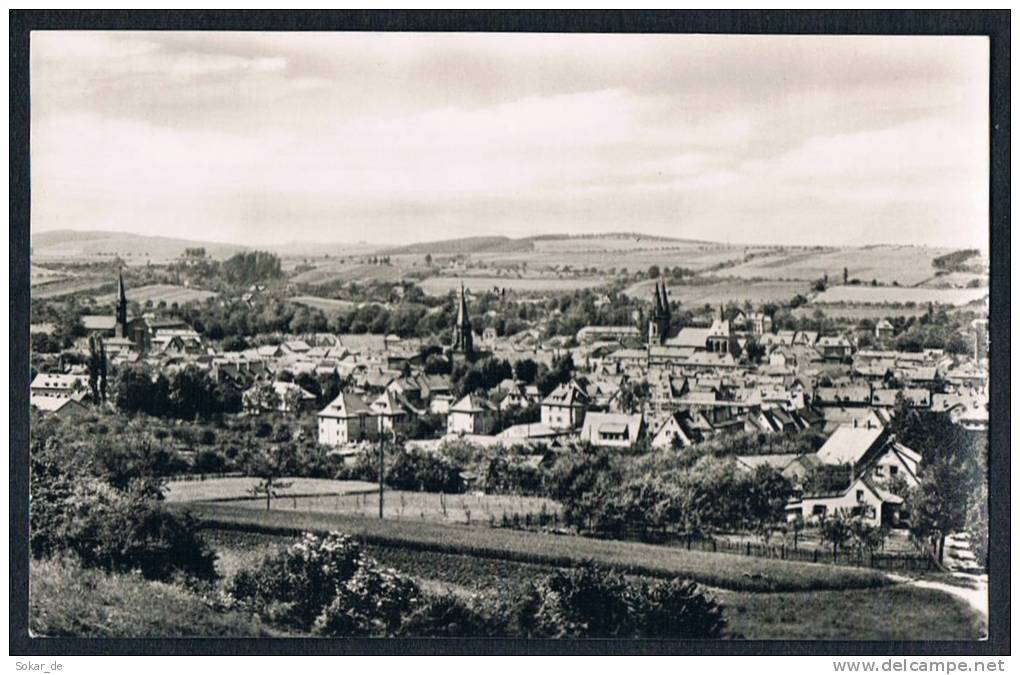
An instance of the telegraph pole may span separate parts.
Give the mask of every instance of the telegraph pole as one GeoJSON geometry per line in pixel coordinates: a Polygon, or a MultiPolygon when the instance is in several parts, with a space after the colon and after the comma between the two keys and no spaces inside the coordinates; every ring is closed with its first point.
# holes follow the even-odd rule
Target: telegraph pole
{"type": "Polygon", "coordinates": [[[380,433],[379,439],[378,456],[378,467],[379,497],[378,502],[379,508],[379,518],[384,519],[384,434],[380,433]]]}

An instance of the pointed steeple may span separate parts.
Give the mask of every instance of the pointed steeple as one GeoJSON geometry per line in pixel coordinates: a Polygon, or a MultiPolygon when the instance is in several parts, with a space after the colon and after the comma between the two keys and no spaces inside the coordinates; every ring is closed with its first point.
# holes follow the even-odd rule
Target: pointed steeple
{"type": "Polygon", "coordinates": [[[468,321],[465,287],[463,281],[461,281],[458,309],[457,318],[457,326],[464,326],[468,321]]]}
{"type": "Polygon", "coordinates": [[[652,314],[653,319],[661,314],[662,309],[662,305],[659,282],[657,280],[654,292],[652,314]]]}
{"type": "Polygon", "coordinates": [[[118,270],[118,293],[115,311],[115,337],[127,337],[127,315],[128,305],[123,278],[122,270],[118,270]]]}
{"type": "Polygon", "coordinates": [[[473,353],[473,331],[468,314],[465,288],[462,280],[457,311],[457,316],[453,333],[453,351],[463,353],[470,360],[473,353]]]}

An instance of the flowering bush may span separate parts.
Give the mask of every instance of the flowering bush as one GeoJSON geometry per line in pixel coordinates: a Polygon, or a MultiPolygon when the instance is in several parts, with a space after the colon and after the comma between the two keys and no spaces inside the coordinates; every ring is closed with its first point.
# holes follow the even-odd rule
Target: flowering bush
{"type": "Polygon", "coordinates": [[[336,532],[323,536],[307,533],[300,541],[275,555],[267,556],[255,570],[241,570],[230,582],[227,593],[235,599],[248,604],[271,619],[308,628],[320,613],[337,596],[337,587],[349,579],[361,568],[365,561],[361,547],[354,539],[336,532]]]}
{"type": "Polygon", "coordinates": [[[405,616],[411,613],[422,599],[421,591],[414,582],[391,569],[380,569],[370,561],[363,560],[357,571],[348,580],[337,587],[335,596],[331,603],[325,607],[314,623],[313,630],[316,634],[330,636],[390,636],[396,634],[405,616]]]}

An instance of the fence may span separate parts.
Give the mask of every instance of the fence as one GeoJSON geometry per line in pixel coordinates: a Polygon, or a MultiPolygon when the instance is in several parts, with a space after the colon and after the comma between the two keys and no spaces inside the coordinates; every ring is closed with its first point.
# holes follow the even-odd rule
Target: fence
{"type": "Polygon", "coordinates": [[[208,479],[228,478],[237,477],[243,477],[247,475],[243,472],[234,471],[236,472],[209,473],[193,474],[177,474],[165,477],[166,482],[181,482],[204,481],[208,479]]]}
{"type": "Polygon", "coordinates": [[[746,541],[733,541],[710,537],[698,537],[683,535],[673,535],[664,541],[667,545],[700,551],[805,562],[874,568],[886,570],[901,570],[908,571],[931,570],[933,566],[932,558],[928,555],[907,553],[891,553],[863,550],[856,548],[833,551],[815,547],[803,548],[789,545],[785,542],[774,544],[765,544],[746,541]]]}

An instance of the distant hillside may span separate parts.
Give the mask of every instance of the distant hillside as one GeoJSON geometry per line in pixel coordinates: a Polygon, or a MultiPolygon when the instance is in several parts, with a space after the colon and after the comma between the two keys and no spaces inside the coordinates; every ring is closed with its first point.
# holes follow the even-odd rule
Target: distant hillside
{"type": "Polygon", "coordinates": [[[458,254],[481,253],[508,253],[525,252],[533,250],[534,244],[531,239],[513,239],[503,236],[483,236],[453,239],[407,245],[384,250],[383,253],[392,255],[427,254],[458,254]]]}
{"type": "Polygon", "coordinates": [[[461,238],[418,243],[384,250],[384,254],[399,255],[415,254],[419,255],[430,254],[511,253],[529,252],[535,250],[537,245],[544,249],[552,242],[561,243],[555,248],[565,250],[575,247],[581,249],[591,249],[593,243],[617,242],[616,246],[608,247],[613,250],[624,248],[653,248],[668,244],[703,244],[708,242],[635,233],[612,233],[572,235],[559,233],[514,239],[503,236],[485,236],[461,238]]]}
{"type": "Polygon", "coordinates": [[[118,256],[130,262],[143,263],[147,260],[158,261],[180,257],[186,248],[203,247],[209,257],[220,259],[228,257],[249,248],[241,245],[141,235],[131,233],[94,231],[54,230],[33,233],[31,237],[33,259],[54,258],[68,258],[99,259],[118,256]]]}

